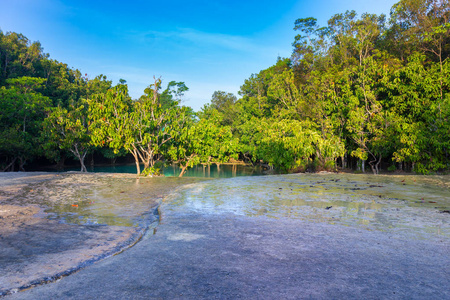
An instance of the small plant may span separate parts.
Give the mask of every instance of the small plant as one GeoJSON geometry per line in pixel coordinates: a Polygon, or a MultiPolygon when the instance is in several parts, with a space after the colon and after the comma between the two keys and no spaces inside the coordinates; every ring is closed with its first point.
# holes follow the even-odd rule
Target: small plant
{"type": "Polygon", "coordinates": [[[141,173],[141,176],[151,176],[149,177],[159,176],[161,175],[160,170],[160,169],[154,166],[152,167],[144,169],[141,173]]]}
{"type": "Polygon", "coordinates": [[[330,160],[326,162],[325,161],[325,165],[324,167],[326,171],[335,171],[336,167],[335,166],[335,162],[334,160],[330,160]]]}
{"type": "Polygon", "coordinates": [[[387,170],[391,172],[397,171],[396,170],[396,166],[394,165],[390,165],[392,166],[389,166],[387,170]]]}

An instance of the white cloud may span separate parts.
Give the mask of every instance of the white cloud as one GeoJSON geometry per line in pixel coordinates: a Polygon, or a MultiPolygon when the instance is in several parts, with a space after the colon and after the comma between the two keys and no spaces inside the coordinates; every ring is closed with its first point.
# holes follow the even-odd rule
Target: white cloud
{"type": "Polygon", "coordinates": [[[255,55],[259,55],[267,53],[276,53],[285,52],[285,49],[279,48],[261,43],[254,39],[237,35],[233,35],[217,33],[210,33],[188,28],[178,28],[177,30],[167,31],[148,31],[140,33],[131,33],[128,37],[140,44],[148,44],[152,45],[159,44],[177,44],[181,47],[185,47],[203,49],[215,49],[214,51],[222,50],[246,52],[255,55]]]}

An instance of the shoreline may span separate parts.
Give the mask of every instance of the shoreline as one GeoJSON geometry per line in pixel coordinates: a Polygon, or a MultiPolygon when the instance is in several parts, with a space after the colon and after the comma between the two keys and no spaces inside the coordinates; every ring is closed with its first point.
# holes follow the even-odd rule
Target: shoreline
{"type": "Polygon", "coordinates": [[[155,192],[145,197],[144,192],[136,192],[133,188],[144,186],[148,189],[147,182],[157,180],[136,178],[135,174],[89,173],[71,172],[54,174],[45,172],[0,173],[0,249],[4,258],[0,264],[2,271],[0,278],[0,297],[30,288],[42,284],[52,282],[76,272],[96,262],[120,253],[136,245],[151,228],[155,227],[159,221],[158,208],[163,198],[172,192],[173,183],[166,189],[159,183],[155,192]],[[95,194],[114,192],[124,198],[128,198],[144,196],[138,206],[141,211],[132,210],[127,214],[113,218],[106,212],[104,218],[96,218],[96,209],[101,210],[102,203],[95,207],[96,203],[86,204],[85,194],[89,194],[95,201],[109,200],[95,194]],[[136,181],[142,181],[138,187],[136,181]],[[127,190],[128,185],[132,187],[127,190]]]}

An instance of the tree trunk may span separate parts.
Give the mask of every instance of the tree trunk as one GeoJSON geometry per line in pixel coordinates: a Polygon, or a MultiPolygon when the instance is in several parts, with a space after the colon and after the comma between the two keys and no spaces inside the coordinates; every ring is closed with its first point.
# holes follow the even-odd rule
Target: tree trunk
{"type": "Polygon", "coordinates": [[[63,154],[60,159],[57,163],[56,167],[58,171],[59,170],[62,170],[64,167],[66,156],[63,154]]]}
{"type": "Polygon", "coordinates": [[[14,165],[17,159],[16,156],[2,171],[2,172],[13,171],[14,171],[14,165]]]}
{"type": "Polygon", "coordinates": [[[182,169],[180,174],[179,177],[182,177],[185,173],[188,167],[190,162],[194,157],[194,156],[192,153],[187,160],[185,165],[183,166],[182,164],[182,169]]]}
{"type": "Polygon", "coordinates": [[[379,174],[379,166],[381,162],[382,157],[380,153],[379,158],[375,165],[376,173],[377,174],[379,174]]]}
{"type": "Polygon", "coordinates": [[[24,166],[26,163],[26,159],[22,158],[24,157],[19,157],[19,170],[25,172],[24,166]]]}
{"type": "Polygon", "coordinates": [[[85,166],[84,162],[84,158],[79,158],[81,166],[81,170],[79,171],[83,172],[87,172],[86,166],[85,166]]]}
{"type": "Polygon", "coordinates": [[[87,154],[88,150],[84,150],[83,153],[84,154],[80,154],[77,143],[76,145],[75,143],[74,149],[69,150],[74,154],[74,156],[78,158],[80,162],[81,168],[80,172],[87,172],[87,170],[84,163],[85,158],[87,154]]]}
{"type": "Polygon", "coordinates": [[[179,177],[182,177],[185,173],[187,168],[187,164],[184,166],[183,166],[180,174],[179,177]]]}
{"type": "Polygon", "coordinates": [[[144,161],[144,167],[143,171],[144,171],[150,168],[150,165],[148,161],[144,161]]]}
{"type": "Polygon", "coordinates": [[[377,175],[377,173],[375,165],[374,165],[370,163],[369,164],[374,175],[377,175]]]}
{"type": "Polygon", "coordinates": [[[375,156],[374,159],[375,160],[370,161],[369,164],[374,175],[377,175],[378,174],[377,165],[375,164],[377,160],[375,156]]]}
{"type": "Polygon", "coordinates": [[[139,157],[138,156],[136,151],[138,150],[134,149],[131,151],[130,151],[133,156],[134,157],[137,171],[137,175],[139,176],[141,172],[140,171],[139,157]]]}
{"type": "Polygon", "coordinates": [[[85,160],[85,158],[87,154],[87,150],[86,149],[81,157],[80,161],[81,167],[81,172],[87,172],[87,170],[84,162],[85,160]]]}

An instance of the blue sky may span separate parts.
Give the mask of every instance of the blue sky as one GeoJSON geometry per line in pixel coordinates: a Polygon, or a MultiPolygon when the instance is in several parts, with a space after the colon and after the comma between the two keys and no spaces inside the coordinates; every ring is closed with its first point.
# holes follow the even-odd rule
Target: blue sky
{"type": "Polygon", "coordinates": [[[103,73],[116,84],[120,78],[127,80],[131,95],[137,99],[152,81],[154,76],[161,77],[164,85],[172,80],[185,82],[190,89],[185,95],[184,104],[198,110],[209,101],[214,91],[221,90],[236,94],[246,78],[274,64],[278,56],[287,57],[291,55],[294,36],[293,25],[296,18],[315,17],[323,26],[332,15],[353,9],[359,14],[366,12],[389,15],[390,8],[397,0],[329,0],[303,1],[286,0],[270,1],[266,0],[214,1],[201,0],[183,1],[174,0],[158,1],[112,1],[26,0],[0,0],[0,28],[3,32],[12,31],[23,34],[33,41],[39,40],[50,58],[66,63],[92,78],[103,73]]]}

